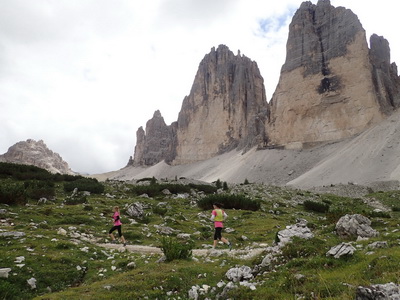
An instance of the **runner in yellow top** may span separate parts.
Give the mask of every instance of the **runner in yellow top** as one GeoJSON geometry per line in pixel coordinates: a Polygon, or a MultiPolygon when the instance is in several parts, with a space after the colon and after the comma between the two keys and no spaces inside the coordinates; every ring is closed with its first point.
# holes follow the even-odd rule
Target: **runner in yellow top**
{"type": "Polygon", "coordinates": [[[218,240],[219,240],[228,245],[230,250],[232,249],[232,245],[226,238],[222,237],[222,234],[223,222],[227,217],[227,215],[221,208],[222,205],[218,203],[214,203],[213,206],[214,210],[213,210],[211,215],[211,219],[214,223],[215,230],[214,237],[213,247],[215,250],[218,240]]]}

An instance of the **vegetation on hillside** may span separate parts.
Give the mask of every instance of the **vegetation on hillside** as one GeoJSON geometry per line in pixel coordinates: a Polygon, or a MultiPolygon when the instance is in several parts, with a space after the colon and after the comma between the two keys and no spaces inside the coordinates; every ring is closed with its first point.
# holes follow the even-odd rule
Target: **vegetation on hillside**
{"type": "MultiPolygon", "coordinates": [[[[67,205],[72,192],[64,187],[74,180],[67,176],[65,180],[48,179],[55,194],[49,197],[50,201],[41,202],[27,191],[45,189],[40,183],[47,181],[37,177],[20,179],[23,170],[13,174],[3,164],[0,179],[1,200],[0,205],[0,268],[11,268],[8,277],[0,278],[0,299],[145,299],[188,299],[188,292],[193,286],[206,287],[198,299],[215,299],[217,294],[221,294],[229,281],[225,275],[230,268],[243,265],[253,268],[261,263],[266,254],[247,259],[224,252],[217,256],[193,257],[192,249],[202,249],[212,245],[213,225],[210,219],[212,201],[222,202],[235,196],[258,204],[257,210],[243,207],[225,207],[229,216],[226,222],[224,235],[234,244],[234,251],[274,245],[276,233],[300,219],[306,219],[315,237],[308,240],[293,239],[292,243],[286,244],[277,260],[267,267],[259,269],[251,281],[257,287],[253,289],[237,284],[236,288],[225,292],[223,299],[353,299],[357,286],[393,282],[399,284],[400,272],[400,250],[398,230],[400,226],[398,205],[399,191],[375,193],[358,198],[349,198],[254,184],[232,185],[226,191],[208,192],[198,186],[183,187],[178,184],[174,191],[171,183],[149,182],[142,186],[165,185],[160,193],[151,194],[135,190],[146,181],[136,185],[119,182],[94,183],[103,185],[104,191],[98,194],[92,192],[86,196],[85,202],[67,205]],[[340,258],[327,257],[326,253],[331,247],[344,242],[334,232],[336,221],[346,213],[359,213],[369,217],[374,228],[380,232],[379,237],[359,241],[348,239],[357,249],[354,255],[340,258]],[[120,205],[124,235],[129,244],[160,247],[168,254],[167,262],[159,262],[160,254],[135,253],[104,248],[97,243],[109,242],[107,233],[112,224],[111,220],[112,208],[120,205]],[[131,203],[140,203],[144,209],[144,220],[130,218],[125,210],[131,203]],[[385,241],[389,247],[370,250],[367,245],[376,241],[385,241]],[[368,203],[378,203],[390,209],[382,214],[368,203]],[[20,237],[2,236],[3,232],[19,232],[25,234],[20,237]],[[173,234],[165,235],[159,230],[164,227],[172,228],[173,234]],[[32,289],[27,281],[32,278],[36,278],[36,288],[32,289]],[[190,237],[187,241],[178,237],[180,232],[190,237]]],[[[218,245],[219,249],[228,249],[223,245],[218,245]]],[[[43,172],[35,169],[35,173],[43,172]]]]}

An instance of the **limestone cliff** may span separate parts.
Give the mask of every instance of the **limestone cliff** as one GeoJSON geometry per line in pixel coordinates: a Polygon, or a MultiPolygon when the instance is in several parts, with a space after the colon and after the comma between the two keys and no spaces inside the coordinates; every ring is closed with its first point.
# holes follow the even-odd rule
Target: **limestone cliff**
{"type": "Polygon", "coordinates": [[[389,113],[399,105],[399,80],[395,66],[390,66],[388,45],[381,39],[371,38],[371,51],[368,47],[364,29],[357,17],[352,11],[341,7],[334,8],[328,0],[319,0],[316,6],[310,2],[304,2],[295,14],[289,28],[286,61],[282,68],[279,83],[271,101],[271,122],[267,125],[271,144],[284,145],[288,148],[293,147],[300,148],[307,144],[340,139],[354,135],[377,123],[385,118],[385,113],[389,113]]]}
{"type": "Polygon", "coordinates": [[[10,147],[6,153],[0,156],[0,161],[14,163],[32,165],[45,169],[52,173],[69,174],[77,174],[69,168],[67,161],[66,163],[59,154],[52,151],[47,147],[43,140],[36,141],[31,139],[26,140],[28,141],[21,141],[10,147]]]}

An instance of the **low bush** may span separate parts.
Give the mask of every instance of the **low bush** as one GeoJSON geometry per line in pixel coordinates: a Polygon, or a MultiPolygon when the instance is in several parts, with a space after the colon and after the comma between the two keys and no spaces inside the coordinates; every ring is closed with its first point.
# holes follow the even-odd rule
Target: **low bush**
{"type": "Polygon", "coordinates": [[[64,183],[64,191],[67,192],[71,192],[76,188],[80,191],[88,191],[95,194],[99,194],[103,193],[105,188],[103,184],[99,183],[97,179],[91,178],[82,178],[77,180],[69,182],[64,183]]]}
{"type": "Polygon", "coordinates": [[[26,191],[27,197],[31,199],[38,200],[41,198],[48,198],[46,199],[53,198],[55,195],[55,186],[54,182],[50,181],[29,180],[24,182],[24,187],[26,191]]]}
{"type": "Polygon", "coordinates": [[[0,184],[0,203],[11,205],[25,204],[27,201],[27,197],[25,191],[24,185],[21,183],[15,182],[17,183],[6,182],[4,182],[0,184]]]}
{"type": "Polygon", "coordinates": [[[286,258],[286,259],[301,258],[313,256],[322,255],[326,253],[325,244],[323,240],[316,238],[306,239],[302,239],[298,237],[293,237],[291,242],[287,243],[282,249],[282,256],[286,258]]]}
{"type": "Polygon", "coordinates": [[[310,200],[306,200],[303,205],[306,210],[308,210],[316,212],[325,213],[329,211],[329,204],[321,202],[318,202],[310,200]]]}
{"type": "Polygon", "coordinates": [[[177,241],[175,238],[167,237],[163,237],[161,241],[162,245],[161,244],[161,248],[168,262],[178,259],[187,259],[191,257],[192,256],[193,242],[187,242],[185,243],[177,241]]]}
{"type": "Polygon", "coordinates": [[[167,208],[159,207],[161,206],[156,206],[152,208],[152,212],[155,214],[157,214],[161,216],[163,216],[167,213],[168,209],[167,208]]]}
{"type": "Polygon", "coordinates": [[[369,217],[384,218],[391,218],[391,216],[389,212],[379,211],[371,211],[368,215],[369,217]]]}
{"type": "Polygon", "coordinates": [[[198,203],[199,207],[204,210],[212,209],[214,203],[220,203],[224,209],[239,209],[255,211],[259,210],[261,206],[260,200],[253,200],[248,198],[244,195],[217,194],[212,194],[214,195],[209,195],[201,199],[198,203]]]}
{"type": "Polygon", "coordinates": [[[84,195],[78,194],[71,197],[67,197],[64,202],[67,205],[72,205],[83,204],[87,203],[87,197],[84,195]]]}

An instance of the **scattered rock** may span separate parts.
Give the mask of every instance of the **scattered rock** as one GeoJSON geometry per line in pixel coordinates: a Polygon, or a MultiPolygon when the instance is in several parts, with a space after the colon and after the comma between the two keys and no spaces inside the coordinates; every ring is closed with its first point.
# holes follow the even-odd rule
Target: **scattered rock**
{"type": "Polygon", "coordinates": [[[9,272],[11,272],[12,269],[10,268],[0,268],[0,278],[8,278],[9,272]]]}
{"type": "Polygon", "coordinates": [[[291,238],[295,236],[304,239],[309,239],[313,237],[314,236],[310,229],[307,226],[307,221],[303,219],[301,219],[294,225],[286,226],[286,229],[282,230],[277,233],[278,243],[281,246],[285,245],[286,243],[290,242],[291,238]]]}
{"type": "Polygon", "coordinates": [[[391,282],[386,284],[378,284],[370,286],[364,287],[366,286],[358,286],[356,293],[356,300],[396,300],[400,299],[400,285],[391,282]]]}
{"type": "Polygon", "coordinates": [[[177,235],[177,238],[180,239],[186,240],[190,240],[191,236],[190,234],[182,233],[181,233],[177,235]]]}
{"type": "Polygon", "coordinates": [[[25,234],[24,232],[11,231],[9,232],[0,232],[0,237],[9,237],[20,238],[26,235],[25,234]]]}
{"type": "Polygon", "coordinates": [[[65,236],[67,235],[67,231],[64,229],[60,227],[57,232],[57,234],[65,236]]]}
{"type": "Polygon", "coordinates": [[[326,254],[326,256],[332,256],[335,258],[339,258],[343,256],[349,255],[353,255],[353,254],[356,249],[349,243],[342,243],[338,245],[331,248],[326,254]]]}
{"type": "Polygon", "coordinates": [[[170,235],[176,231],[170,227],[166,226],[155,225],[153,226],[157,229],[157,233],[165,235],[170,235]]]}
{"type": "Polygon", "coordinates": [[[36,284],[37,280],[36,279],[32,277],[33,278],[28,279],[27,282],[31,288],[32,289],[36,289],[36,284]]]}

